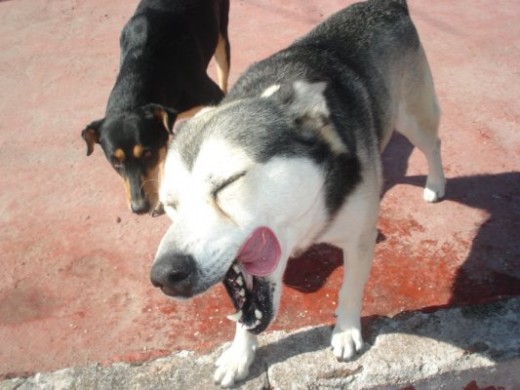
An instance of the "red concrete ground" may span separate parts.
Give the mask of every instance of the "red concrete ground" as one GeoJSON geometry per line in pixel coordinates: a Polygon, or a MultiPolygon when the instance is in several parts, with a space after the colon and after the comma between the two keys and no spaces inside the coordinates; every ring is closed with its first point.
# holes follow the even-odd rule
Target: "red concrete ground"
{"type": "MultiPolygon", "coordinates": [[[[0,0],[0,247],[2,271],[0,275],[0,377],[94,362],[143,359],[183,349],[206,349],[231,338],[233,328],[223,316],[233,310],[221,286],[189,302],[171,302],[149,283],[149,270],[158,241],[169,223],[166,218],[136,217],[127,211],[121,185],[98,148],[89,159],[79,132],[88,122],[101,117],[118,68],[118,33],[136,5],[134,1],[120,0],[0,0]]],[[[379,227],[381,235],[365,299],[364,315],[393,315],[402,311],[474,303],[520,294],[520,87],[520,3],[510,0],[410,1],[411,10],[430,60],[443,112],[442,131],[444,160],[448,179],[446,201],[432,206],[421,201],[426,163],[404,138],[395,137],[385,154],[387,178],[379,227]]],[[[232,83],[249,64],[283,47],[337,9],[352,2],[345,0],[233,0],[231,9],[232,83]]],[[[342,271],[337,250],[318,246],[289,268],[281,312],[272,329],[291,329],[331,322],[342,271]]]]}

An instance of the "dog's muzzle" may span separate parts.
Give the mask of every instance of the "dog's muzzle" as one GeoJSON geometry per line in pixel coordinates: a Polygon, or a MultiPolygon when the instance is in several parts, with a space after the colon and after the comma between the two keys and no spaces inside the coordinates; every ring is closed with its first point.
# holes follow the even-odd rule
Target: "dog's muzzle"
{"type": "Polygon", "coordinates": [[[194,258],[190,255],[179,253],[167,253],[158,257],[152,267],[150,276],[151,282],[155,287],[159,287],[165,294],[174,297],[183,297],[187,298],[192,296],[193,284],[196,270],[194,258]]]}

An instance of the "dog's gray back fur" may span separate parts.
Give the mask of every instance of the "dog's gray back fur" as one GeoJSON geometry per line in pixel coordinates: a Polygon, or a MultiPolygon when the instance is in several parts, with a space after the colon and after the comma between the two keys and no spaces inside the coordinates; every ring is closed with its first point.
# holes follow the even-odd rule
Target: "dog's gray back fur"
{"type": "Polygon", "coordinates": [[[193,164],[203,140],[211,133],[218,132],[229,141],[237,143],[259,162],[264,162],[275,156],[305,156],[314,160],[326,173],[326,206],[331,215],[337,211],[346,197],[360,181],[364,163],[358,159],[360,155],[369,159],[377,159],[385,137],[391,131],[397,108],[388,104],[397,88],[395,84],[400,82],[400,64],[411,54],[420,49],[419,37],[409,17],[405,0],[370,0],[349,7],[335,14],[289,47],[252,66],[242,75],[218,109],[220,113],[227,111],[228,115],[207,115],[204,121],[189,121],[189,131],[180,131],[174,143],[189,167],[193,164]],[[295,93],[294,81],[326,82],[324,94],[330,116],[317,118],[295,118],[290,115],[295,93]],[[316,131],[303,131],[305,121],[316,122],[322,126],[331,123],[344,147],[343,153],[333,153],[331,146],[316,131]],[[262,98],[262,93],[269,87],[278,83],[281,87],[270,99],[262,98]]]}

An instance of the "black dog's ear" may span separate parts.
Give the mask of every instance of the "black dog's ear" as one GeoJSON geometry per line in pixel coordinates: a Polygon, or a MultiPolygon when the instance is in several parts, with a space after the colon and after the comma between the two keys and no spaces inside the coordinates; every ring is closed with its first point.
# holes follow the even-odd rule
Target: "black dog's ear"
{"type": "Polygon", "coordinates": [[[99,143],[99,129],[105,119],[100,119],[91,123],[82,131],[81,135],[87,145],[87,156],[91,155],[93,151],[95,143],[99,143]]]}
{"type": "Polygon", "coordinates": [[[163,106],[159,104],[151,103],[142,107],[143,111],[144,111],[146,116],[152,116],[163,125],[166,130],[169,134],[173,134],[173,126],[176,120],[177,116],[177,112],[174,110],[163,106]]]}

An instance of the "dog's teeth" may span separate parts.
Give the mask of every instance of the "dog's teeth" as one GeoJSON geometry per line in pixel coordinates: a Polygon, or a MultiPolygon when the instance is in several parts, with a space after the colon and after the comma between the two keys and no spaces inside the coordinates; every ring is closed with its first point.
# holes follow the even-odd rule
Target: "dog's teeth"
{"type": "Polygon", "coordinates": [[[240,310],[240,311],[234,314],[228,315],[227,318],[232,321],[234,322],[238,322],[241,318],[243,313],[242,314],[242,310],[240,310]]]}
{"type": "Polygon", "coordinates": [[[261,311],[257,309],[255,309],[255,316],[259,321],[262,317],[263,316],[261,311]]]}
{"type": "Polygon", "coordinates": [[[239,294],[240,296],[245,297],[245,289],[240,289],[239,294]]]}
{"type": "Polygon", "coordinates": [[[251,274],[245,273],[244,275],[246,287],[249,291],[252,291],[253,289],[253,278],[251,274]]]}
{"type": "Polygon", "coordinates": [[[232,269],[233,267],[233,269],[237,274],[240,273],[240,269],[238,265],[234,264],[236,265],[233,265],[232,269]]]}
{"type": "Polygon", "coordinates": [[[240,276],[236,279],[236,283],[240,286],[243,286],[243,280],[241,276],[240,276]]]}
{"type": "Polygon", "coordinates": [[[248,325],[247,324],[246,329],[251,330],[253,330],[258,327],[261,323],[261,321],[260,320],[256,320],[252,325],[248,325]]]}

